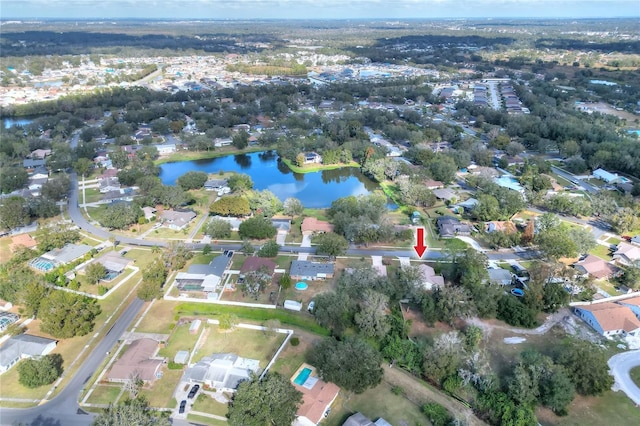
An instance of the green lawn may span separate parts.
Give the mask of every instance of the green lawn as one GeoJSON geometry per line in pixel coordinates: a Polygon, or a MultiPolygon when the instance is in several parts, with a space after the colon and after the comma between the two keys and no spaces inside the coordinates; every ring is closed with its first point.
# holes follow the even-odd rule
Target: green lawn
{"type": "Polygon", "coordinates": [[[284,339],[286,335],[278,333],[265,333],[260,331],[237,328],[232,331],[225,332],[219,330],[217,326],[211,326],[209,330],[206,338],[197,351],[193,359],[195,363],[204,357],[216,353],[234,353],[243,357],[259,360],[261,368],[265,368],[284,339]]]}
{"type": "Polygon", "coordinates": [[[159,354],[161,356],[167,357],[169,360],[173,360],[177,352],[181,350],[187,350],[192,351],[200,334],[200,330],[194,334],[189,333],[190,322],[187,322],[174,328],[164,348],[160,349],[159,354]]]}
{"type": "Polygon", "coordinates": [[[228,405],[217,401],[215,399],[208,396],[203,393],[200,393],[197,398],[192,408],[195,411],[207,413],[216,415],[224,417],[227,413],[228,409],[228,405]]]}
{"type": "MultiPolygon", "coordinates": [[[[100,193],[98,189],[94,188],[89,188],[84,191],[85,193],[85,203],[93,203],[102,200],[103,194],[100,193]]],[[[80,200],[82,200],[82,191],[80,191],[80,200]]]]}
{"type": "Polygon", "coordinates": [[[594,426],[611,425],[630,426],[640,423],[640,410],[624,393],[609,391],[598,397],[578,397],[570,404],[568,417],[558,417],[549,412],[537,411],[538,421],[545,426],[549,425],[560,426],[594,426]]]}
{"type": "Polygon", "coordinates": [[[89,398],[88,397],[87,403],[94,404],[102,404],[117,403],[116,399],[121,391],[121,386],[102,385],[98,385],[94,390],[89,398]]]}
{"type": "Polygon", "coordinates": [[[630,373],[632,379],[636,385],[640,387],[640,367],[636,367],[632,369],[630,373]]]}
{"type": "Polygon", "coordinates": [[[613,258],[610,254],[610,249],[606,246],[599,244],[597,244],[594,248],[589,251],[589,253],[594,255],[604,260],[609,261],[613,258]]]}
{"type": "Polygon", "coordinates": [[[224,157],[224,156],[265,151],[267,148],[260,146],[252,147],[248,147],[242,150],[239,150],[232,146],[228,146],[209,151],[180,151],[154,161],[156,165],[172,162],[177,162],[224,157]]]}
{"type": "Polygon", "coordinates": [[[192,414],[188,414],[186,419],[193,421],[198,423],[196,424],[200,424],[212,426],[228,426],[228,422],[203,416],[201,416],[192,414]]]}
{"type": "Polygon", "coordinates": [[[294,173],[306,173],[315,172],[323,170],[332,170],[344,168],[349,167],[360,167],[360,164],[354,161],[346,164],[345,163],[333,164],[329,165],[317,164],[309,164],[299,167],[293,164],[293,162],[287,159],[281,159],[294,173]]]}
{"type": "Polygon", "coordinates": [[[327,210],[328,209],[315,209],[305,208],[303,211],[303,216],[308,217],[314,217],[319,220],[326,221],[328,221],[327,210]]]}
{"type": "Polygon", "coordinates": [[[176,404],[175,398],[173,396],[176,385],[178,384],[183,372],[182,370],[173,370],[163,369],[163,377],[154,382],[149,389],[144,389],[139,393],[147,398],[151,407],[164,408],[173,408],[176,404]]]}
{"type": "Polygon", "coordinates": [[[330,414],[322,424],[326,426],[341,426],[348,417],[356,412],[361,412],[370,419],[374,421],[381,417],[393,425],[430,425],[430,423],[418,406],[404,396],[396,395],[392,393],[389,385],[383,383],[375,388],[370,389],[359,395],[352,394],[342,391],[332,406],[332,410],[330,414]]]}
{"type": "Polygon", "coordinates": [[[170,333],[175,322],[173,313],[172,313],[177,303],[172,301],[156,300],[152,308],[147,313],[136,330],[142,332],[157,333],[168,334],[170,333]]]}
{"type": "Polygon", "coordinates": [[[214,257],[216,257],[216,254],[208,254],[206,255],[201,253],[194,256],[191,261],[191,264],[209,264],[214,257]]]}

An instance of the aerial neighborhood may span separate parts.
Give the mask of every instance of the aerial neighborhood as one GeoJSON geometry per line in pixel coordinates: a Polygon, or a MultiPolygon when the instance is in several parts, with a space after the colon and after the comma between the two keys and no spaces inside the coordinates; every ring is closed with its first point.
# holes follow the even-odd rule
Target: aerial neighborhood
{"type": "Polygon", "coordinates": [[[115,33],[98,22],[6,21],[2,17],[0,91],[0,424],[35,424],[41,412],[54,424],[119,425],[117,418],[146,418],[150,424],[341,426],[639,424],[640,384],[640,94],[637,22],[623,18],[601,22],[507,21],[326,22],[313,29],[302,23],[257,22],[251,30],[234,20],[214,30],[203,21],[130,24],[114,20],[115,33]]]}

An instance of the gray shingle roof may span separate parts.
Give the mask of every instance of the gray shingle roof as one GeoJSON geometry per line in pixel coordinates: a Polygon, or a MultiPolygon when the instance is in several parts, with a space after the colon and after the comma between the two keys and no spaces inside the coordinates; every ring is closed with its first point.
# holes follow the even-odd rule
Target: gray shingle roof
{"type": "Polygon", "coordinates": [[[290,274],[292,276],[297,276],[314,277],[320,274],[334,274],[334,265],[331,263],[319,263],[307,261],[299,260],[294,260],[291,265],[290,274]]]}

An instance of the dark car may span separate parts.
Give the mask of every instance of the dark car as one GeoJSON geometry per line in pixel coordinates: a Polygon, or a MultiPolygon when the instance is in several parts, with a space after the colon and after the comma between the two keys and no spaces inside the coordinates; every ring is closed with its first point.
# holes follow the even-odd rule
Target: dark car
{"type": "Polygon", "coordinates": [[[186,400],[182,400],[179,407],[179,413],[181,414],[185,412],[187,402],[186,400]]]}
{"type": "Polygon", "coordinates": [[[200,387],[198,384],[195,384],[191,389],[188,395],[189,400],[190,399],[193,399],[198,391],[200,387]]]}

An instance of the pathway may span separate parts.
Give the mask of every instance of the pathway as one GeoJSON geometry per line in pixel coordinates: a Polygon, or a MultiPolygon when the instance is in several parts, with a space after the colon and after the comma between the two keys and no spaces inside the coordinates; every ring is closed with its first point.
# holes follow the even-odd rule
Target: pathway
{"type": "Polygon", "coordinates": [[[488,250],[480,246],[480,244],[472,238],[470,237],[461,236],[457,236],[456,238],[468,244],[474,249],[477,251],[482,252],[487,252],[488,250]]]}
{"type": "Polygon", "coordinates": [[[630,375],[630,371],[635,367],[640,367],[640,350],[634,350],[621,353],[613,356],[609,359],[608,363],[615,380],[612,390],[616,391],[620,390],[623,392],[638,406],[640,405],[640,388],[635,384],[630,375]]]}
{"type": "Polygon", "coordinates": [[[205,221],[209,218],[209,213],[204,213],[198,223],[193,229],[186,240],[187,244],[188,243],[192,242],[193,239],[197,233],[202,227],[203,226],[205,221]]]}
{"type": "Polygon", "coordinates": [[[543,324],[534,329],[515,328],[499,324],[493,324],[485,321],[479,318],[471,318],[467,320],[468,323],[482,328],[486,335],[490,333],[492,329],[501,329],[518,334],[533,335],[541,335],[546,333],[554,326],[562,321],[566,316],[572,316],[568,308],[564,308],[548,316],[543,324]]]}
{"type": "Polygon", "coordinates": [[[304,247],[309,248],[311,247],[311,235],[307,234],[303,234],[303,238],[300,247],[304,247]]]}

